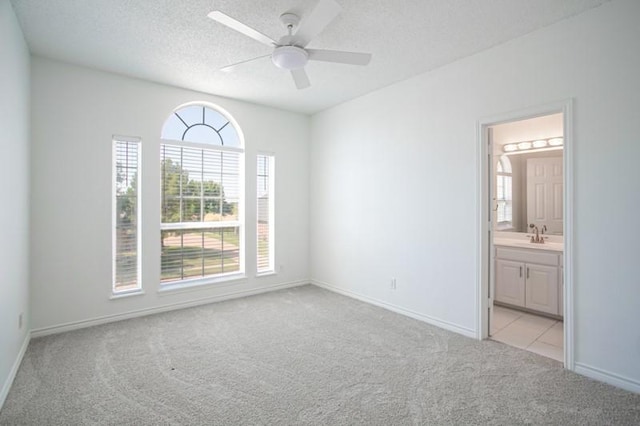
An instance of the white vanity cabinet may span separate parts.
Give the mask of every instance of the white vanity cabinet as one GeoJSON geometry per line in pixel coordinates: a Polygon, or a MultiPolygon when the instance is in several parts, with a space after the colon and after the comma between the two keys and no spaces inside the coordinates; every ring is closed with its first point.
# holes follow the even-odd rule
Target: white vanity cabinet
{"type": "Polygon", "coordinates": [[[495,301],[540,312],[556,315],[562,315],[561,298],[559,281],[561,265],[561,254],[556,252],[533,249],[525,249],[496,246],[496,266],[495,301]]]}

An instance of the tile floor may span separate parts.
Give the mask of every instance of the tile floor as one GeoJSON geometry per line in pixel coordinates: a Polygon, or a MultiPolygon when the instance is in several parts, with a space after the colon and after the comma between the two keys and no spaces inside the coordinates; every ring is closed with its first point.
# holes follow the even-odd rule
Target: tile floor
{"type": "Polygon", "coordinates": [[[556,320],[519,311],[495,305],[491,326],[491,339],[516,347],[523,349],[563,362],[563,322],[556,320]]]}

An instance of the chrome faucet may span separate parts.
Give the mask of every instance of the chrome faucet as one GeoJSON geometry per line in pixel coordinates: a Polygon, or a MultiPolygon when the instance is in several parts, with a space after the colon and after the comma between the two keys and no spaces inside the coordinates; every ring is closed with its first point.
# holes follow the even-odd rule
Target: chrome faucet
{"type": "MultiPolygon", "coordinates": [[[[544,237],[540,237],[539,230],[537,226],[533,224],[528,225],[532,230],[533,233],[535,230],[535,236],[531,235],[530,243],[538,243],[543,244],[544,242],[544,237]]],[[[543,225],[542,231],[542,235],[544,232],[547,228],[546,229],[546,225],[543,225]]]]}

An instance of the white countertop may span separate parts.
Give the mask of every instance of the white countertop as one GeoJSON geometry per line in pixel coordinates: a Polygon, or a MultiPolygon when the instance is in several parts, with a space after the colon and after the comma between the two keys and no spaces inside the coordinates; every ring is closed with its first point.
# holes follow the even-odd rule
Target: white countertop
{"type": "Polygon", "coordinates": [[[531,243],[529,239],[523,238],[516,239],[514,238],[506,238],[494,237],[494,245],[499,246],[522,248],[538,250],[544,250],[558,252],[562,253],[564,250],[564,243],[555,241],[545,241],[545,243],[531,243]]]}

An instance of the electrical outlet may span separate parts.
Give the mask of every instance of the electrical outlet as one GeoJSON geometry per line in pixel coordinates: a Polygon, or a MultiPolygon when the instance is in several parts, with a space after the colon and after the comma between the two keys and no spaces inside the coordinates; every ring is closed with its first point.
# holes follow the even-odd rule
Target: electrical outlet
{"type": "Polygon", "coordinates": [[[285,266],[281,264],[280,266],[279,264],[279,271],[280,273],[284,272],[285,267],[283,267],[285,266]]]}
{"type": "Polygon", "coordinates": [[[390,287],[390,289],[395,290],[397,287],[396,278],[391,278],[390,287]]]}
{"type": "Polygon", "coordinates": [[[23,323],[23,313],[20,313],[19,316],[18,321],[18,325],[19,329],[22,329],[23,323]]]}

